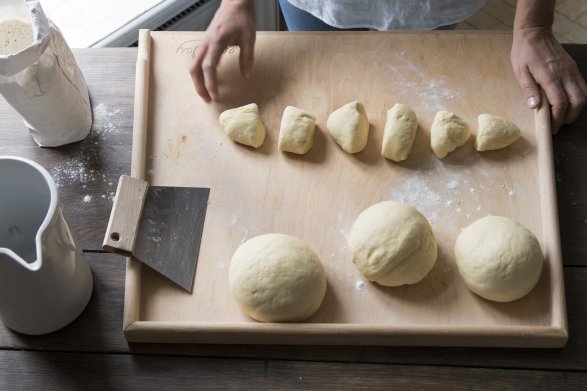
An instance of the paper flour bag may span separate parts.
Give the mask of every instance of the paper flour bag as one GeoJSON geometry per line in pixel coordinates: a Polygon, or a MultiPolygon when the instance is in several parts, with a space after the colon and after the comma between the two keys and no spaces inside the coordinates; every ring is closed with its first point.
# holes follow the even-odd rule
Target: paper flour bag
{"type": "Polygon", "coordinates": [[[54,147],[81,140],[87,136],[92,124],[92,115],[88,92],[83,76],[68,46],[59,30],[45,15],[38,0],[2,0],[0,6],[0,93],[15,110],[22,116],[34,139],[41,146],[54,147]]]}

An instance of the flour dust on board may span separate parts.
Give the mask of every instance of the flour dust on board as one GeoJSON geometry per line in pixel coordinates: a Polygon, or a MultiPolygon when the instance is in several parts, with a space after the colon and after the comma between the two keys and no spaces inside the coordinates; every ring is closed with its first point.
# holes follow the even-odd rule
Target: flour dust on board
{"type": "Polygon", "coordinates": [[[0,6],[0,93],[13,108],[22,116],[34,139],[40,146],[55,147],[85,139],[90,131],[92,123],[92,115],[88,91],[82,74],[69,47],[58,29],[46,16],[37,0],[4,0],[0,6]]]}

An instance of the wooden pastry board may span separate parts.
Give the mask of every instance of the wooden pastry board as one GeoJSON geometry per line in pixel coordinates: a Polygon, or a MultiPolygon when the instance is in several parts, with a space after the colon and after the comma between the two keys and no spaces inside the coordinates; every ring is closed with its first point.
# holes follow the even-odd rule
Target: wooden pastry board
{"type": "Polygon", "coordinates": [[[192,295],[130,258],[127,266],[124,329],[128,341],[147,342],[489,346],[561,347],[568,339],[550,129],[547,110],[532,111],[527,108],[511,69],[509,54],[512,36],[504,32],[356,33],[258,33],[254,76],[245,82],[238,72],[238,48],[226,51],[219,69],[221,103],[207,105],[196,95],[188,71],[194,52],[203,35],[196,32],[151,32],[142,30],[137,68],[132,174],[155,185],[210,187],[211,191],[192,295]],[[243,315],[230,293],[227,279],[231,255],[242,242],[257,235],[271,232],[286,233],[306,241],[319,255],[327,272],[328,288],[321,309],[306,322],[297,324],[262,324],[243,315]],[[504,215],[520,222],[536,233],[545,254],[545,267],[539,284],[528,296],[510,303],[493,303],[468,292],[457,270],[453,255],[454,240],[463,227],[488,214],[504,215]],[[355,217],[373,203],[391,199],[411,203],[428,218],[438,240],[439,256],[434,269],[418,284],[393,288],[380,287],[365,280],[352,263],[346,242],[355,217]],[[436,159],[429,146],[429,129],[435,112],[442,109],[458,113],[476,129],[477,115],[486,112],[510,118],[522,128],[523,137],[505,150],[480,153],[469,143],[443,160],[436,159]],[[324,126],[330,112],[353,99],[364,102],[371,126],[367,149],[353,156],[343,152],[329,136],[324,126]],[[384,160],[379,154],[386,113],[397,101],[411,106],[418,114],[419,126],[413,151],[407,160],[399,164],[384,160]],[[309,154],[300,157],[278,151],[277,143],[281,114],[288,104],[313,112],[319,128],[309,154]],[[217,121],[222,110],[256,102],[268,132],[264,144],[258,150],[238,145],[229,140],[217,121]]]}

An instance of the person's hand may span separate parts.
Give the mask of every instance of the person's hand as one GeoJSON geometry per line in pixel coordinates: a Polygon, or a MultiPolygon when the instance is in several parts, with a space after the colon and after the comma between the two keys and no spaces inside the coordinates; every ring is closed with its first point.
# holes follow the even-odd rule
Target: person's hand
{"type": "Polygon", "coordinates": [[[195,60],[189,70],[197,92],[206,102],[218,100],[217,79],[217,68],[222,54],[229,45],[238,45],[240,49],[239,65],[242,74],[246,79],[251,73],[253,68],[256,19],[253,0],[222,0],[221,4],[195,53],[195,60]]]}
{"type": "Polygon", "coordinates": [[[528,102],[529,108],[537,108],[541,102],[540,86],[543,89],[551,106],[551,117],[553,130],[555,134],[563,124],[567,124],[575,120],[587,102],[587,85],[576,64],[555,38],[550,27],[534,27],[515,30],[511,55],[511,60],[514,73],[528,102]]]}

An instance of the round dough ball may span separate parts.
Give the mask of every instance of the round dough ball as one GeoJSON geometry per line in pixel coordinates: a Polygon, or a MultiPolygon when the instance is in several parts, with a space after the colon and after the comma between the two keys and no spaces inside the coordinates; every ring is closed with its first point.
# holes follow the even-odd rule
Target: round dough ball
{"type": "Polygon", "coordinates": [[[314,314],[320,306],[326,292],[326,279],[324,269],[316,253],[303,241],[287,235],[272,233],[255,237],[242,244],[233,255],[229,270],[229,284],[234,297],[244,312],[251,317],[261,322],[296,322],[305,320],[314,314]]]}
{"type": "Polygon", "coordinates": [[[431,227],[425,217],[413,207],[407,204],[393,201],[385,201],[370,206],[359,215],[352,228],[349,238],[349,245],[353,262],[368,281],[373,281],[385,286],[397,286],[416,283],[422,280],[434,266],[437,256],[437,243],[431,227]]]}
{"type": "Polygon", "coordinates": [[[487,216],[476,221],[464,229],[457,238],[455,245],[455,253],[457,265],[460,273],[469,289],[478,295],[489,300],[501,302],[508,302],[521,298],[530,292],[538,282],[542,270],[543,258],[539,242],[531,231],[520,224],[508,218],[497,216],[487,216]]]}

